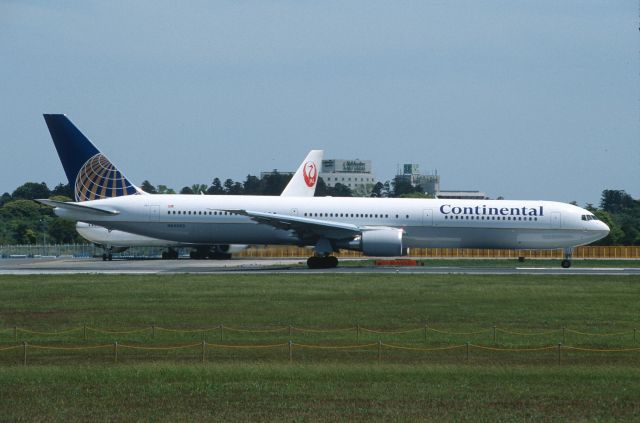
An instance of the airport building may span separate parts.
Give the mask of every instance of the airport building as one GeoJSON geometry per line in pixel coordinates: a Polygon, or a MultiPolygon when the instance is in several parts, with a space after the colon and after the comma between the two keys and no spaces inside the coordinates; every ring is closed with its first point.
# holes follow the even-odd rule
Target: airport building
{"type": "Polygon", "coordinates": [[[403,164],[401,168],[403,172],[398,172],[397,177],[409,183],[414,187],[419,186],[423,189],[424,193],[434,198],[440,190],[440,178],[436,171],[432,174],[424,175],[420,173],[419,166],[418,164],[403,164]]]}
{"type": "Polygon", "coordinates": [[[322,168],[319,176],[322,178],[327,186],[332,187],[339,183],[351,189],[355,196],[369,196],[376,182],[375,176],[372,172],[371,160],[361,160],[357,159],[353,160],[334,159],[322,160],[322,168]]]}
{"type": "Polygon", "coordinates": [[[397,177],[401,178],[408,182],[414,187],[419,186],[423,189],[424,193],[434,198],[451,199],[477,199],[482,200],[488,198],[484,192],[473,190],[440,190],[440,177],[437,173],[437,171],[432,174],[423,175],[420,172],[418,164],[403,164],[401,168],[402,172],[399,171],[397,177]]]}
{"type": "Polygon", "coordinates": [[[288,176],[292,176],[296,173],[295,172],[287,171],[279,171],[276,169],[271,170],[273,171],[263,171],[259,174],[261,179],[265,177],[275,175],[275,174],[288,176]]]}
{"type": "Polygon", "coordinates": [[[451,190],[447,191],[438,191],[437,198],[442,199],[467,199],[482,200],[489,199],[485,193],[480,191],[462,191],[451,190]]]}

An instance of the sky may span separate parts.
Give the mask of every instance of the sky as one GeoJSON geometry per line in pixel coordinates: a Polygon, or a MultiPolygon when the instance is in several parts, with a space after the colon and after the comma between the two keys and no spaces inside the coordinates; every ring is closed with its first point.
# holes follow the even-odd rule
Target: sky
{"type": "Polygon", "coordinates": [[[598,204],[603,189],[622,189],[640,199],[640,22],[638,1],[320,1],[290,0],[180,1],[0,0],[0,194],[28,181],[45,182],[51,187],[66,179],[41,114],[65,113],[132,182],[140,184],[144,179],[176,189],[197,183],[210,184],[214,177],[243,181],[247,175],[273,169],[292,172],[311,149],[325,149],[325,158],[372,160],[374,175],[381,181],[392,179],[400,163],[418,163],[423,173],[439,172],[442,190],[482,190],[492,198],[570,201],[598,204]]]}

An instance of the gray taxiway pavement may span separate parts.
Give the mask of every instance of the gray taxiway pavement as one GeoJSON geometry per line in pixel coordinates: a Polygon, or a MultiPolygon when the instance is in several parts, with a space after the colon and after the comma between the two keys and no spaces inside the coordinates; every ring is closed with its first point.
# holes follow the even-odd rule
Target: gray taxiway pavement
{"type": "Polygon", "coordinates": [[[305,264],[306,260],[301,258],[271,259],[235,259],[223,261],[207,260],[191,260],[187,259],[173,260],[148,259],[140,260],[117,260],[106,262],[92,258],[28,258],[0,259],[0,274],[22,275],[45,274],[172,274],[195,273],[363,273],[442,274],[521,274],[560,275],[640,275],[640,268],[629,267],[611,268],[596,268],[574,267],[567,269],[556,267],[534,267],[527,263],[512,267],[473,267],[472,261],[469,266],[452,267],[438,266],[436,261],[431,265],[411,267],[344,266],[333,269],[307,269],[305,264]]]}

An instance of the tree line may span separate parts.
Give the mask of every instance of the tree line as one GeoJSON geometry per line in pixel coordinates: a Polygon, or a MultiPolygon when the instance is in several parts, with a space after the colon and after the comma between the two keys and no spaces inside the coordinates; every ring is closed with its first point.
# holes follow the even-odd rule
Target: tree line
{"type": "MultiPolygon", "coordinates": [[[[10,194],[6,192],[0,196],[0,244],[35,244],[48,243],[55,244],[87,242],[76,233],[75,223],[64,220],[54,215],[51,208],[32,201],[39,198],[49,198],[61,201],[72,201],[73,193],[68,184],[58,184],[52,190],[44,183],[27,182],[17,188],[10,194]]],[[[602,240],[598,241],[597,245],[640,245],[640,199],[634,199],[623,190],[604,190],[598,208],[591,203],[584,206],[612,228],[610,234],[602,240]]],[[[198,184],[183,187],[178,193],[183,194],[228,195],[280,195],[292,176],[275,172],[259,178],[249,174],[242,183],[228,178],[224,182],[215,177],[210,185],[198,184]]],[[[427,198],[420,187],[414,187],[400,177],[391,181],[379,182],[371,187],[370,197],[394,197],[427,198]]],[[[354,192],[345,185],[337,184],[333,187],[328,186],[320,177],[316,189],[315,196],[351,197],[362,193],[354,192]]],[[[176,191],[164,185],[154,185],[146,179],[140,186],[145,192],[152,194],[175,194],[176,191]]]]}

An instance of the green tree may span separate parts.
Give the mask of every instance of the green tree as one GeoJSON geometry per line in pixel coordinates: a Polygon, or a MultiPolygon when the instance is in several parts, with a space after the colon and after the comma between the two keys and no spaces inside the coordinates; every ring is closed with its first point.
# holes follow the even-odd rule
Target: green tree
{"type": "Polygon", "coordinates": [[[6,192],[0,197],[0,207],[9,202],[12,201],[12,198],[10,194],[6,192]]]}
{"type": "Polygon", "coordinates": [[[392,183],[393,188],[389,195],[393,197],[399,197],[405,194],[409,194],[417,192],[424,192],[420,186],[415,187],[411,185],[410,181],[398,174],[394,179],[392,183]]]}
{"type": "Polygon", "coordinates": [[[72,189],[71,188],[68,184],[59,183],[50,193],[50,197],[55,196],[64,196],[70,198],[74,198],[74,194],[72,189]]]}
{"type": "Polygon", "coordinates": [[[191,191],[195,194],[197,194],[206,193],[208,188],[206,184],[193,184],[191,187],[191,191]]]}
{"type": "Polygon", "coordinates": [[[50,191],[45,182],[37,183],[31,182],[27,182],[16,189],[12,194],[12,199],[22,199],[31,200],[40,198],[45,199],[49,198],[50,194],[50,191]]]}
{"type": "Polygon", "coordinates": [[[217,178],[214,178],[211,185],[206,191],[207,194],[212,195],[219,195],[224,194],[224,190],[221,183],[220,179],[216,177],[217,178]]]}
{"type": "Polygon", "coordinates": [[[185,186],[180,190],[180,194],[194,194],[194,193],[191,187],[185,186]]]}
{"type": "Polygon", "coordinates": [[[247,175],[245,182],[243,184],[243,192],[247,195],[261,195],[261,184],[260,179],[255,176],[251,175],[247,175]]]}
{"type": "Polygon", "coordinates": [[[16,200],[4,205],[0,210],[0,216],[4,219],[20,219],[28,221],[31,220],[37,222],[42,216],[51,215],[51,209],[47,207],[45,208],[39,204],[31,200],[16,200]]]}
{"type": "Polygon", "coordinates": [[[64,244],[77,242],[81,241],[75,227],[75,222],[65,220],[60,218],[55,218],[48,225],[49,242],[53,244],[64,244]]]}
{"type": "Polygon", "coordinates": [[[604,238],[592,244],[593,245],[620,245],[625,235],[619,224],[614,220],[613,216],[608,212],[603,210],[593,209],[588,211],[590,211],[603,222],[609,226],[610,230],[609,234],[604,238]]]}
{"type": "Polygon", "coordinates": [[[290,180],[292,175],[285,175],[278,172],[274,172],[264,176],[261,180],[262,189],[261,195],[279,196],[282,192],[290,180]]]}
{"type": "Polygon", "coordinates": [[[373,187],[370,197],[379,198],[386,197],[386,193],[387,194],[384,190],[384,184],[380,182],[377,182],[373,187]]]}
{"type": "Polygon", "coordinates": [[[141,185],[140,188],[145,192],[151,194],[157,194],[157,191],[154,185],[151,184],[148,180],[144,180],[141,185]]]}
{"type": "Polygon", "coordinates": [[[175,194],[175,190],[172,189],[167,187],[166,185],[158,185],[157,188],[157,193],[160,194],[175,194]]]}
{"type": "Polygon", "coordinates": [[[633,208],[635,205],[633,198],[623,190],[604,190],[602,194],[600,207],[604,210],[611,213],[620,213],[633,208]]]}

